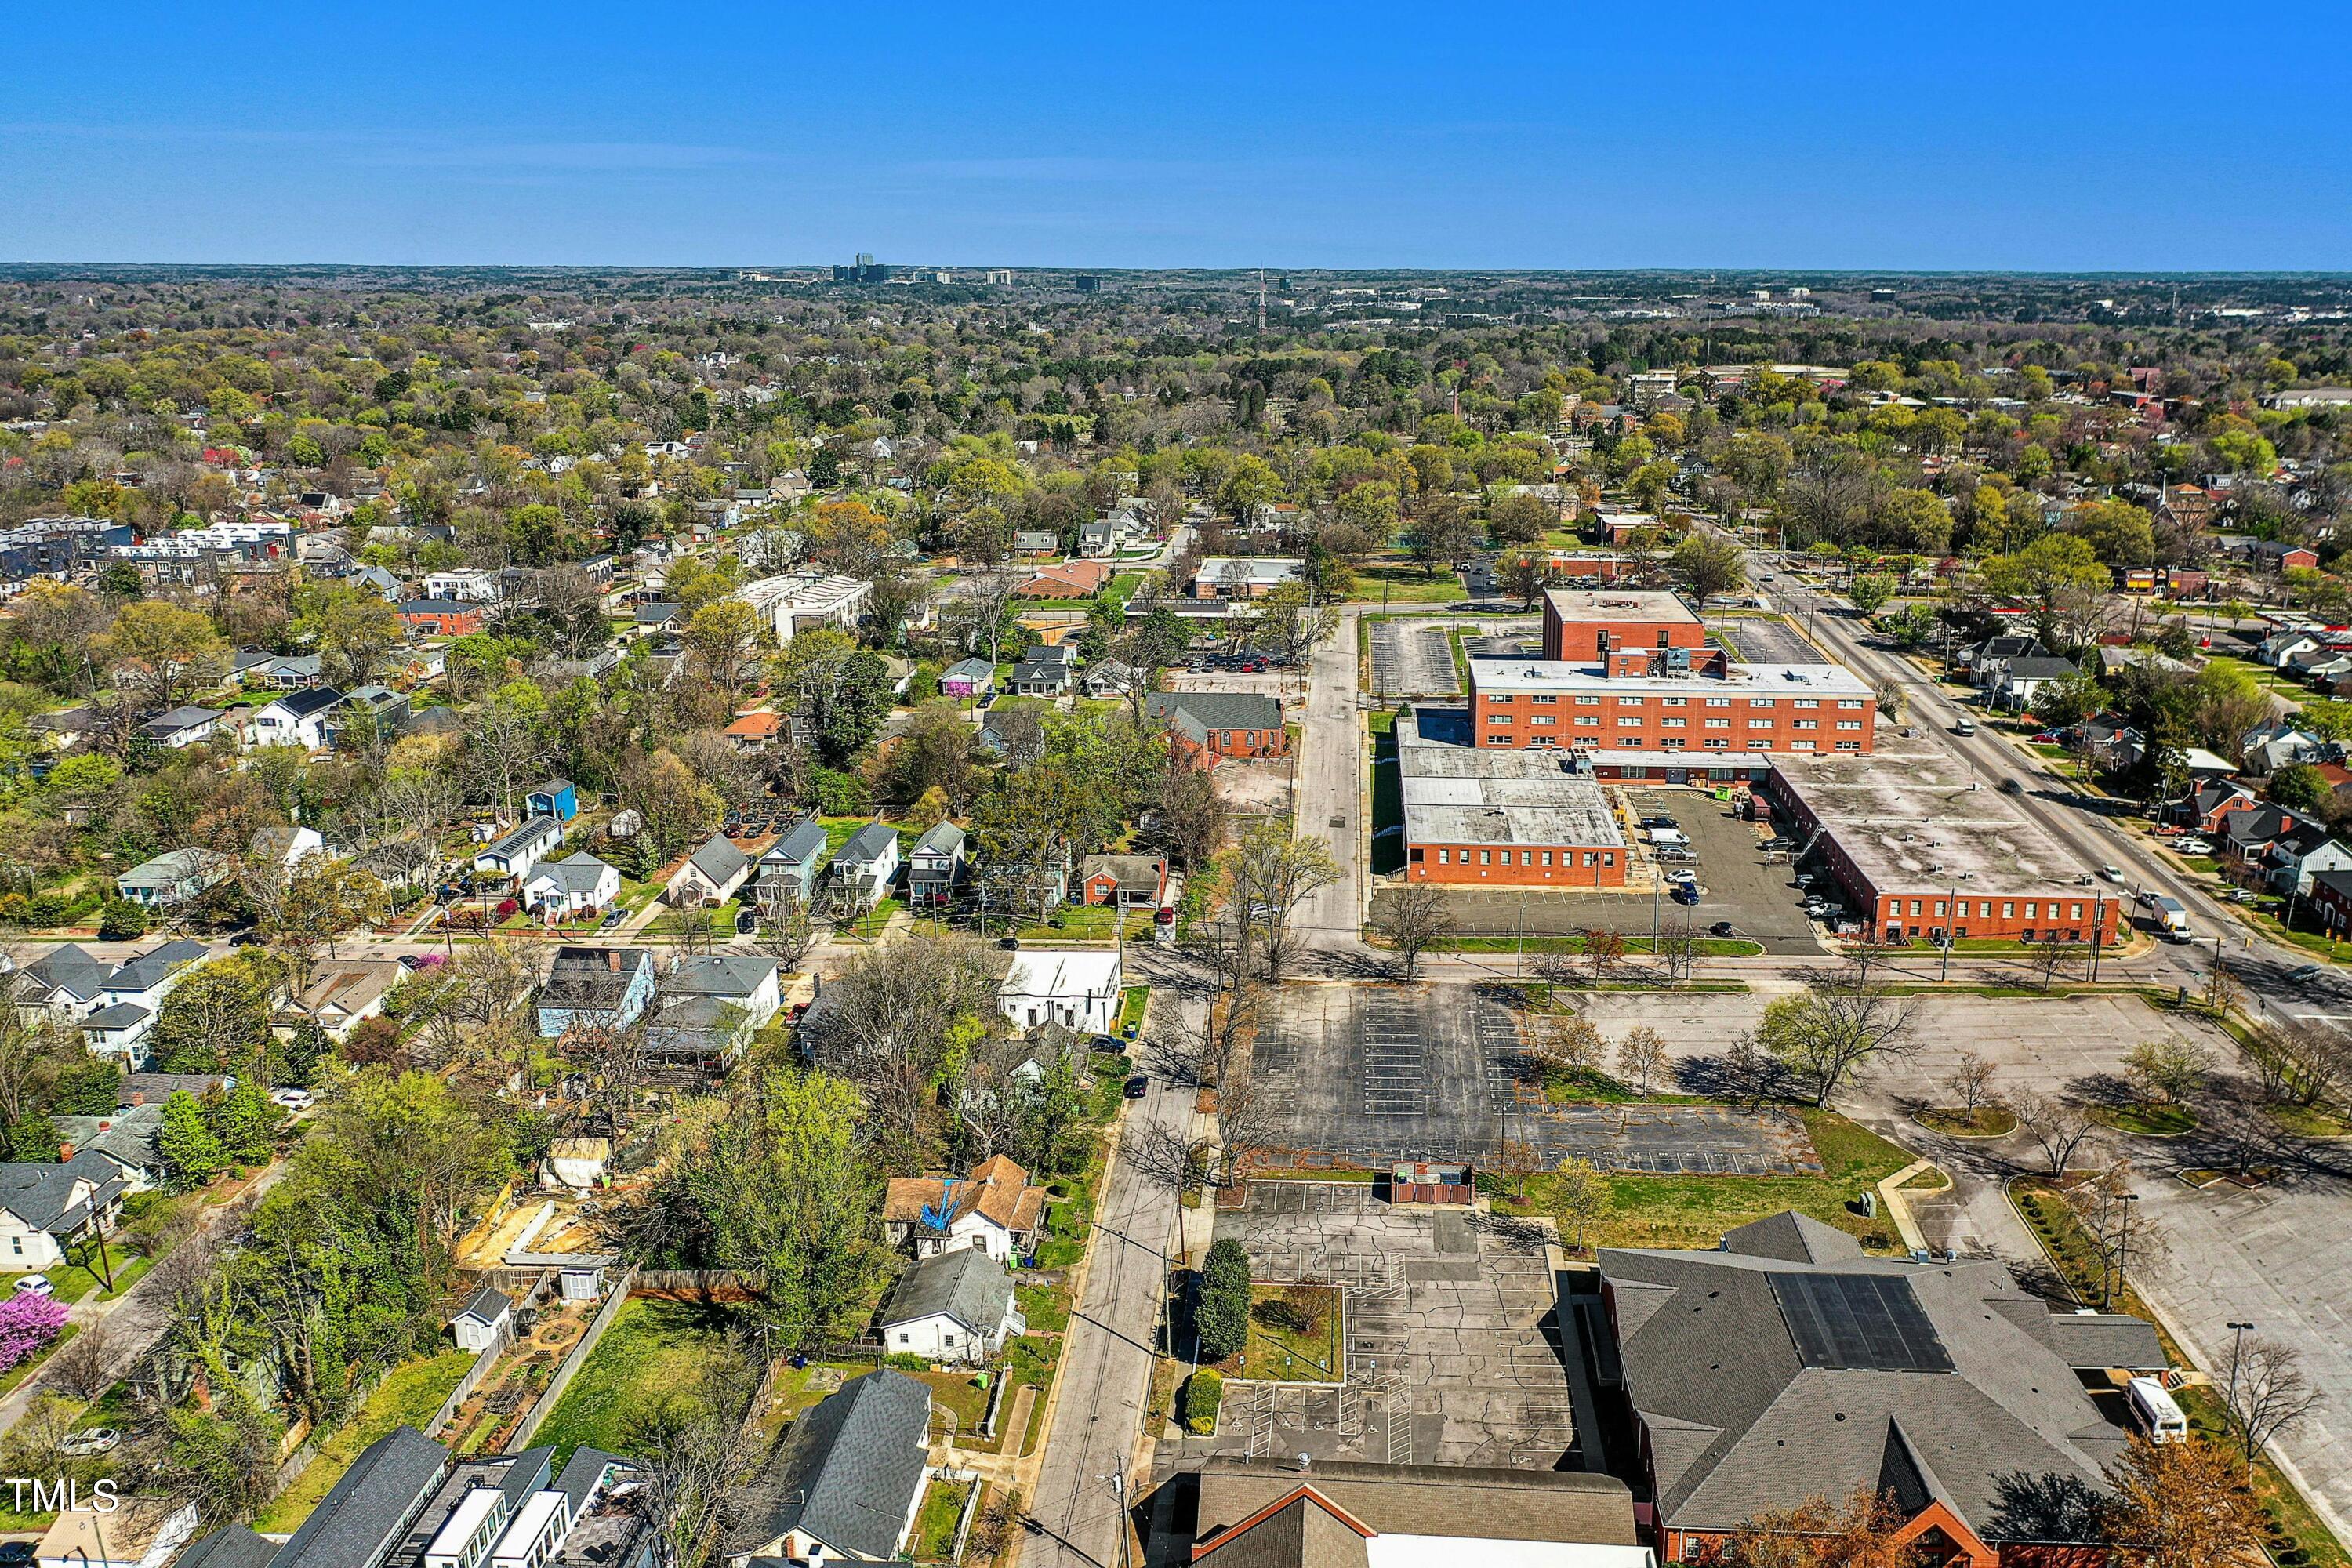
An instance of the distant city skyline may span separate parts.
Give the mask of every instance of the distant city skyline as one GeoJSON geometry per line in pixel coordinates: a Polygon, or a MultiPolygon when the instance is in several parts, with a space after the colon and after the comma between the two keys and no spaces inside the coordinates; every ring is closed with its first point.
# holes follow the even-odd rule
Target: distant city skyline
{"type": "Polygon", "coordinates": [[[0,261],[761,267],[847,261],[1106,269],[1195,267],[2158,271],[2352,268],[2352,124],[2341,62],[2352,55],[2352,18],[2340,7],[2289,3],[2246,28],[2184,5],[2062,5],[2012,20],[1837,5],[1794,13],[1701,3],[1674,7],[1191,7],[1156,16],[1099,6],[1030,7],[1016,18],[964,8],[616,7],[461,7],[432,1],[371,11],[122,5],[29,13],[15,20],[23,70],[0,117],[0,261]]]}

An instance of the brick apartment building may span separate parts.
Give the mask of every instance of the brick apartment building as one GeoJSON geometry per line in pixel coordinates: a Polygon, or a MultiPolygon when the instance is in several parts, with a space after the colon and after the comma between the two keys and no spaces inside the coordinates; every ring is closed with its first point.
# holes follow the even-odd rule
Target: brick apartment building
{"type": "Polygon", "coordinates": [[[1685,650],[1615,650],[1604,664],[1482,658],[1470,660],[1470,703],[1475,745],[1483,749],[1576,749],[1609,777],[1648,778],[1670,768],[1743,766],[1741,777],[1760,772],[1760,757],[1773,752],[1869,754],[1875,746],[1876,699],[1869,687],[1839,665],[1738,666],[1715,657],[1705,674],[1650,672],[1685,650]]]}
{"type": "Polygon", "coordinates": [[[1546,658],[1565,661],[1599,661],[1610,649],[1685,649],[1696,655],[1707,647],[1704,623],[1673,593],[1660,590],[1553,588],[1545,591],[1541,646],[1546,658]]]}
{"type": "Polygon", "coordinates": [[[1408,880],[1476,886],[1622,888],[1632,858],[1615,814],[1591,773],[1573,769],[1571,760],[1538,752],[1487,751],[1473,746],[1465,710],[1433,707],[1400,712],[1393,730],[1403,807],[1408,880]]]}
{"type": "Polygon", "coordinates": [[[1775,822],[1828,869],[1849,910],[1874,940],[1939,942],[1947,936],[2049,942],[2114,942],[2124,918],[2126,892],[2093,876],[2082,863],[1996,792],[1979,787],[1955,757],[1922,740],[1881,752],[1870,765],[1854,757],[1782,755],[1758,788],[1772,805],[1775,822]]]}

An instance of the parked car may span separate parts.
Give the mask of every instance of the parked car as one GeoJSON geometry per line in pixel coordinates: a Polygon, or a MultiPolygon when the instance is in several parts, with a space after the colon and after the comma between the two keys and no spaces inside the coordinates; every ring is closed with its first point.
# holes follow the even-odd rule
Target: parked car
{"type": "Polygon", "coordinates": [[[1778,835],[1763,842],[1761,847],[1768,851],[1784,851],[1792,850],[1797,847],[1796,840],[1785,835],[1778,835]]]}
{"type": "Polygon", "coordinates": [[[735,929],[738,933],[747,934],[755,931],[759,922],[756,910],[747,908],[739,910],[735,921],[735,929]]]}
{"type": "Polygon", "coordinates": [[[24,1541],[0,1542],[0,1568],[27,1568],[37,1562],[37,1543],[24,1541]]]}
{"type": "Polygon", "coordinates": [[[310,1089],[296,1087],[275,1089],[268,1095],[270,1102],[281,1108],[297,1113],[309,1110],[313,1105],[315,1097],[310,1089]]]}
{"type": "Polygon", "coordinates": [[[1718,921],[1710,927],[1710,935],[1717,938],[1733,938],[1740,934],[1734,922],[1727,921],[1718,921]]]}
{"type": "Polygon", "coordinates": [[[1663,863],[1696,862],[1697,858],[1695,852],[1687,847],[1677,846],[1666,846],[1656,850],[1654,858],[1663,863]]]}
{"type": "Polygon", "coordinates": [[[58,1444],[59,1452],[69,1457],[89,1457],[108,1453],[119,1446],[122,1435],[119,1430],[109,1427],[97,1427],[67,1435],[58,1444]]]}
{"type": "Polygon", "coordinates": [[[1126,1048],[1125,1042],[1110,1035],[1097,1034],[1090,1041],[1090,1049],[1097,1052],[1110,1054],[1122,1054],[1126,1048]]]}
{"type": "Polygon", "coordinates": [[[2201,838],[2185,837],[2175,841],[2171,847],[2177,852],[2184,855],[2198,856],[2209,854],[2212,848],[2210,842],[2201,838]]]}
{"type": "Polygon", "coordinates": [[[2025,793],[2020,780],[2013,777],[2004,777],[1999,786],[2000,793],[2013,796],[2021,796],[2025,793]]]}
{"type": "Polygon", "coordinates": [[[2226,896],[2228,901],[2239,904],[2248,904],[2254,901],[2256,894],[2250,889],[2240,888],[2230,890],[2226,896]]]}
{"type": "Polygon", "coordinates": [[[54,1294],[55,1287],[45,1273],[31,1273],[16,1279],[14,1289],[18,1294],[47,1297],[54,1294]]]}
{"type": "Polygon", "coordinates": [[[1701,899],[1700,891],[1695,883],[1677,883],[1674,888],[1670,896],[1675,902],[1685,905],[1696,905],[1701,899]]]}
{"type": "Polygon", "coordinates": [[[629,911],[623,908],[616,908],[607,912],[600,923],[599,930],[611,930],[622,924],[628,919],[629,911]]]}
{"type": "Polygon", "coordinates": [[[1640,818],[1640,826],[1644,828],[1666,828],[1671,829],[1678,827],[1678,822],[1673,816],[1662,814],[1645,816],[1640,818]]]}
{"type": "Polygon", "coordinates": [[[1129,1100],[1139,1100],[1144,1097],[1148,1091],[1150,1079],[1147,1075],[1138,1074],[1128,1079],[1123,1087],[1123,1097],[1129,1100]]]}

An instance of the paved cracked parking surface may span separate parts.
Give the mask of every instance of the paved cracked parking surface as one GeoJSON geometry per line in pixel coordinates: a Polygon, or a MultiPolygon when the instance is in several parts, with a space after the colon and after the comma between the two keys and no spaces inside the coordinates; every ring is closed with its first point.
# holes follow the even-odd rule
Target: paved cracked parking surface
{"type": "Polygon", "coordinates": [[[1723,616],[1708,617],[1708,631],[1738,650],[1737,657],[1744,662],[1776,664],[1809,664],[1824,662],[1824,655],[1785,617],[1775,616],[1723,616]]]}
{"type": "Polygon", "coordinates": [[[1239,1239],[1250,1251],[1256,1279],[1334,1280],[1342,1286],[1348,1360],[1342,1386],[1324,1387],[1237,1383],[1229,1385],[1217,1436],[1182,1445],[1186,1454],[1313,1455],[1383,1462],[1556,1468],[1574,1452],[1577,1423],[1553,1321],[1558,1292],[1544,1245],[1553,1238],[1548,1227],[1450,1209],[1395,1208],[1360,1185],[1258,1182],[1243,1207],[1219,1213],[1215,1236],[1239,1239]]]}
{"type": "Polygon", "coordinates": [[[1458,623],[1375,621],[1370,630],[1371,689],[1389,697],[1460,695],[1463,688],[1452,654],[1449,633],[1458,623]]]}
{"type": "Polygon", "coordinates": [[[1283,1116],[1270,1142],[1301,1154],[1376,1166],[1404,1158],[1491,1162],[1506,1139],[1531,1143],[1547,1166],[1577,1152],[1604,1169],[1630,1172],[1751,1174],[1813,1173],[1821,1166],[1800,1120],[1782,1110],[1699,1106],[1553,1106],[1532,1100],[1520,1079],[1525,1062],[1518,1024],[1502,992],[1451,986],[1423,992],[1338,985],[1287,986],[1253,1047],[1253,1073],[1283,1116]]]}

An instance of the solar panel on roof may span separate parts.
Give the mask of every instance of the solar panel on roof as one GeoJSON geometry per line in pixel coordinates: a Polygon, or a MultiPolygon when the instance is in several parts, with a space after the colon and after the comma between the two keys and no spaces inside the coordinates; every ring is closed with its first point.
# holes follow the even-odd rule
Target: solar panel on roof
{"type": "Polygon", "coordinates": [[[1881,1274],[1771,1272],[1767,1279],[1804,1366],[1831,1369],[1949,1373],[1954,1364],[1906,1279],[1881,1274]]]}

